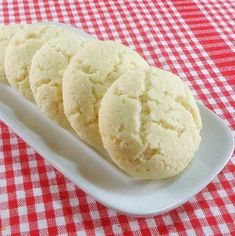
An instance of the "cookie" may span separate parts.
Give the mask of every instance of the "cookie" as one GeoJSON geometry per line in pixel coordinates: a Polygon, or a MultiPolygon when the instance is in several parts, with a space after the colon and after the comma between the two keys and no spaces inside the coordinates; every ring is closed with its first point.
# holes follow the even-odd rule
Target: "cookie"
{"type": "Polygon", "coordinates": [[[22,30],[16,33],[11,39],[6,49],[4,64],[5,69],[6,77],[10,85],[18,92],[30,101],[34,101],[34,97],[30,88],[29,79],[29,72],[31,64],[32,58],[36,51],[46,42],[55,37],[66,35],[70,31],[66,29],[52,25],[34,24],[36,25],[28,25],[22,30]]]}
{"type": "Polygon", "coordinates": [[[100,42],[94,42],[87,44],[80,50],[78,52],[71,61],[64,74],[62,87],[63,93],[64,108],[65,114],[74,130],[77,132],[81,139],[82,139],[99,151],[103,151],[103,147],[98,125],[98,112],[101,100],[106,91],[117,78],[128,69],[143,68],[148,68],[149,66],[147,62],[137,53],[129,48],[119,43],[111,41],[104,41],[100,42]]]}
{"type": "Polygon", "coordinates": [[[114,162],[122,169],[130,175],[138,178],[147,179],[164,179],[175,175],[181,172],[190,162],[199,146],[200,140],[201,118],[195,101],[189,89],[179,77],[169,72],[156,68],[152,68],[146,71],[138,70],[130,71],[124,74],[110,86],[102,100],[99,112],[99,127],[105,149],[106,149],[114,162]]]}
{"type": "Polygon", "coordinates": [[[49,118],[54,121],[61,126],[69,130],[73,130],[64,114],[62,94],[62,81],[63,73],[69,63],[71,59],[82,46],[86,42],[77,36],[73,35],[68,35],[65,37],[61,37],[55,38],[46,43],[37,51],[33,57],[31,66],[29,76],[30,87],[34,96],[36,103],[42,112],[49,118]]]}
{"type": "Polygon", "coordinates": [[[0,81],[3,82],[8,83],[7,79],[6,78],[4,66],[5,53],[7,45],[8,45],[9,41],[14,34],[23,28],[23,25],[16,24],[12,24],[10,25],[5,25],[0,27],[0,81]]]}

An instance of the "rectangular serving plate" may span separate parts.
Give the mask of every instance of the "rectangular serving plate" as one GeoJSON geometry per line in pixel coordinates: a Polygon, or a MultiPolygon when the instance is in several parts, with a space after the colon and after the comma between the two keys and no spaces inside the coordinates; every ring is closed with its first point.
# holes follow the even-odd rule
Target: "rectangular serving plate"
{"type": "MultiPolygon", "coordinates": [[[[153,216],[173,209],[182,204],[204,188],[223,168],[232,154],[233,148],[233,137],[230,130],[220,118],[200,103],[198,104],[202,118],[203,127],[201,133],[202,139],[199,150],[191,163],[182,174],[170,179],[158,181],[150,181],[138,180],[128,176],[116,167],[109,158],[100,155],[87,145],[67,131],[58,126],[41,114],[36,105],[31,103],[22,97],[7,85],[0,82],[0,119],[10,127],[26,142],[35,149],[38,153],[75,184],[88,194],[92,196],[101,203],[124,214],[141,217],[153,216]]],[[[77,31],[80,36],[88,36],[85,32],[77,31]]]]}

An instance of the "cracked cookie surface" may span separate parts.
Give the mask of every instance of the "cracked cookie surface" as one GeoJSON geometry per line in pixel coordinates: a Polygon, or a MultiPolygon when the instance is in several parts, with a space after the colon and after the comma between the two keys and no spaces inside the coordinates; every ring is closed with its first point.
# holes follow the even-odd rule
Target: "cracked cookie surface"
{"type": "Polygon", "coordinates": [[[76,35],[67,35],[66,37],[62,36],[51,40],[44,44],[35,54],[32,60],[29,76],[30,87],[34,96],[36,103],[42,112],[49,118],[64,128],[72,131],[72,128],[69,123],[64,113],[62,93],[62,83],[63,73],[70,61],[77,51],[81,49],[85,42],[85,40],[80,38],[76,35]]]}
{"type": "Polygon", "coordinates": [[[8,25],[5,25],[0,27],[0,81],[7,83],[8,82],[6,78],[5,72],[4,65],[5,54],[6,48],[12,36],[17,32],[23,28],[23,25],[17,24],[12,24],[8,25]]]}
{"type": "Polygon", "coordinates": [[[55,37],[66,35],[71,32],[70,30],[52,25],[32,24],[33,25],[28,25],[22,30],[16,33],[10,40],[6,50],[4,64],[5,69],[6,77],[10,85],[18,92],[30,101],[34,101],[34,97],[30,88],[29,79],[29,72],[31,64],[32,59],[36,51],[46,42],[55,37]]]}
{"type": "Polygon", "coordinates": [[[124,74],[116,81],[112,85],[107,91],[102,100],[99,112],[99,126],[104,146],[115,163],[125,171],[131,175],[139,178],[148,179],[161,179],[173,176],[182,171],[190,162],[199,146],[200,140],[201,118],[195,101],[190,91],[180,78],[169,72],[156,68],[151,68],[150,70],[144,71],[130,71],[124,74]]]}
{"type": "Polygon", "coordinates": [[[106,91],[118,77],[129,69],[135,69],[140,68],[145,69],[149,68],[148,63],[137,53],[125,46],[116,42],[108,41],[103,41],[101,42],[94,42],[89,45],[85,45],[75,56],[71,61],[64,74],[62,90],[63,90],[63,97],[65,114],[73,128],[83,140],[98,150],[103,151],[103,147],[98,125],[98,112],[101,100],[106,91]]]}

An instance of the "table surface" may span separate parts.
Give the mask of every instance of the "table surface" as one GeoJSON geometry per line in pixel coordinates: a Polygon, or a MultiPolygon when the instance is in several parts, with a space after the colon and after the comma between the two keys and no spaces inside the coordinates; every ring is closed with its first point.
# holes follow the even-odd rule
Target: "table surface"
{"type": "MultiPolygon", "coordinates": [[[[216,113],[234,130],[235,126],[235,51],[235,1],[231,0],[223,1],[216,0],[204,1],[146,1],[89,1],[32,1],[21,0],[17,1],[0,1],[0,23],[54,21],[70,24],[102,39],[120,40],[125,44],[135,49],[148,60],[150,64],[179,74],[192,90],[197,99],[201,100],[210,109],[216,113]]],[[[57,171],[0,120],[0,232],[4,235],[73,235],[77,234],[84,235],[157,235],[161,234],[182,235],[235,235],[235,158],[234,154],[224,169],[207,187],[180,207],[162,215],[149,218],[137,218],[125,216],[105,207],[86,194],[57,171]]]]}

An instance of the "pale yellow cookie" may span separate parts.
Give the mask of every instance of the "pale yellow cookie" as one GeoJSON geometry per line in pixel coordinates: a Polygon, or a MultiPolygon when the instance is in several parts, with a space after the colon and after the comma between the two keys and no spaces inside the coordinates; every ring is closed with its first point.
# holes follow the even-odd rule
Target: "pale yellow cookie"
{"type": "Polygon", "coordinates": [[[4,63],[6,76],[11,86],[22,95],[30,101],[34,101],[32,92],[30,88],[29,79],[29,72],[31,64],[32,58],[36,51],[46,42],[55,37],[66,35],[71,31],[64,28],[59,27],[52,25],[34,24],[36,25],[28,25],[22,30],[16,33],[10,40],[6,50],[5,59],[4,63]]]}
{"type": "Polygon", "coordinates": [[[21,29],[23,28],[23,26],[18,24],[12,24],[8,25],[5,25],[0,27],[0,81],[3,82],[8,83],[7,79],[6,78],[4,66],[5,53],[7,45],[8,45],[9,41],[13,35],[21,29]]]}
{"type": "Polygon", "coordinates": [[[64,114],[62,94],[62,81],[63,73],[65,69],[68,65],[71,59],[82,46],[86,42],[77,36],[73,35],[68,35],[64,37],[55,38],[46,43],[37,51],[33,57],[29,75],[30,86],[35,99],[36,103],[43,113],[52,120],[61,126],[69,130],[73,130],[64,114]]]}
{"type": "Polygon", "coordinates": [[[113,82],[122,74],[128,70],[140,68],[145,69],[149,67],[148,63],[137,53],[125,46],[119,43],[110,41],[105,41],[101,42],[93,42],[84,46],[75,56],[71,61],[64,74],[62,90],[63,90],[63,97],[65,114],[74,130],[75,130],[82,139],[95,148],[101,151],[103,150],[102,140],[99,133],[98,122],[98,112],[100,104],[100,101],[106,91],[113,82]]]}
{"type": "Polygon", "coordinates": [[[124,74],[108,89],[101,102],[99,113],[99,126],[104,146],[110,155],[112,159],[119,167],[132,176],[145,179],[162,179],[173,176],[181,172],[190,162],[199,146],[200,140],[201,118],[195,101],[190,91],[180,78],[172,73],[155,68],[145,71],[130,71],[124,74]]]}

